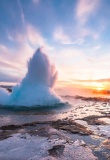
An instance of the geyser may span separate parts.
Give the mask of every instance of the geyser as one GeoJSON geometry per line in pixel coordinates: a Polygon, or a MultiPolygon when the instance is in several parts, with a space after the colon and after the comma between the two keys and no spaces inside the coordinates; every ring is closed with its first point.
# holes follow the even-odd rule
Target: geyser
{"type": "Polygon", "coordinates": [[[16,85],[13,89],[11,94],[8,93],[2,89],[0,89],[0,103],[1,105],[20,106],[49,106],[61,103],[61,99],[54,93],[53,89],[52,89],[54,85],[57,78],[57,71],[56,71],[54,66],[52,65],[51,64],[46,54],[42,53],[41,49],[39,48],[35,53],[32,58],[31,57],[28,63],[28,70],[26,75],[19,85],[16,85]]]}

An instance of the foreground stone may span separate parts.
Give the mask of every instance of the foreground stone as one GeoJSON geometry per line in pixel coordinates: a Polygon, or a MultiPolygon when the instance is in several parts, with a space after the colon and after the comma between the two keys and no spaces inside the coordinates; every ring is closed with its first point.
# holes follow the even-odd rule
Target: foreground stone
{"type": "Polygon", "coordinates": [[[54,146],[53,147],[53,148],[48,150],[49,154],[50,155],[54,157],[60,157],[63,153],[65,146],[63,145],[56,145],[54,146]]]}

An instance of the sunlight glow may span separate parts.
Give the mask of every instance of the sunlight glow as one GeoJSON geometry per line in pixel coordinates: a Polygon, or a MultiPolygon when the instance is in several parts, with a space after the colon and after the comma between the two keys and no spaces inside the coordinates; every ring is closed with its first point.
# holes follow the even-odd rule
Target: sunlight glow
{"type": "Polygon", "coordinates": [[[97,91],[101,91],[105,89],[105,86],[101,83],[93,82],[96,83],[95,88],[97,91]]]}

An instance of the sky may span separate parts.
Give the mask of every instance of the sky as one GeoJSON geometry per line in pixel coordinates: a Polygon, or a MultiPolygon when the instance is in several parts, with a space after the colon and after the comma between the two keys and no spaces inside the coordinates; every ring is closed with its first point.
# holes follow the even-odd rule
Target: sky
{"type": "Polygon", "coordinates": [[[27,69],[27,63],[29,59],[33,54],[38,47],[44,46],[45,50],[47,54],[50,58],[52,63],[54,63],[58,71],[58,80],[57,84],[59,85],[91,87],[104,88],[110,88],[110,24],[110,0],[1,0],[0,3],[0,84],[11,83],[19,83],[26,73],[27,69]]]}

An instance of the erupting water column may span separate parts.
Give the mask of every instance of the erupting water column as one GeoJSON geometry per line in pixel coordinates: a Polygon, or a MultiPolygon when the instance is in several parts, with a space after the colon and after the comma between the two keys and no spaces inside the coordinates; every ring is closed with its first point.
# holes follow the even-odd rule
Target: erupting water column
{"type": "MultiPolygon", "coordinates": [[[[49,106],[61,103],[61,99],[55,94],[52,88],[57,78],[57,71],[56,71],[54,66],[50,64],[50,62],[47,56],[43,53],[42,53],[41,49],[38,49],[33,56],[29,61],[28,66],[28,71],[26,75],[19,85],[16,85],[13,89],[12,93],[9,95],[3,92],[4,95],[3,96],[1,91],[0,93],[0,97],[4,97],[5,96],[6,98],[4,104],[14,106],[12,105],[19,106],[34,106],[38,105],[43,106],[49,106]]],[[[0,99],[0,104],[1,102],[1,98],[0,99]]],[[[2,100],[2,104],[3,106],[3,102],[2,100]]]]}

